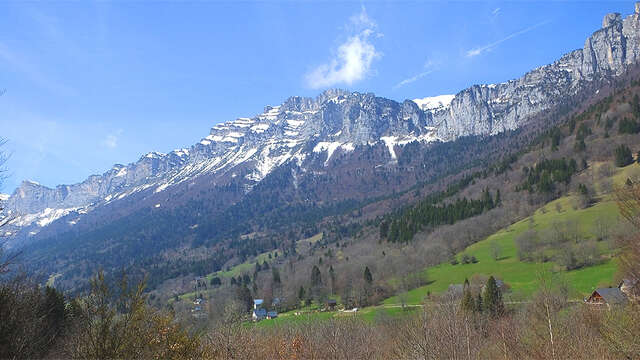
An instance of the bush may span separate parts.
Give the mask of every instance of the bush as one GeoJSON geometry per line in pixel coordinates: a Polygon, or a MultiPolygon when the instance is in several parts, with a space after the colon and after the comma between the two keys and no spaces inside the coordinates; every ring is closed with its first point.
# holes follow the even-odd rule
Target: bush
{"type": "Polygon", "coordinates": [[[41,358],[48,354],[60,339],[67,327],[68,313],[65,308],[64,296],[55,289],[48,287],[44,289],[24,276],[19,276],[0,283],[0,359],[18,359],[41,358]]]}
{"type": "Polygon", "coordinates": [[[173,316],[153,309],[146,304],[146,297],[143,293],[144,282],[130,289],[124,276],[117,296],[107,285],[103,274],[99,273],[91,282],[91,293],[81,301],[74,301],[72,305],[74,317],[73,333],[68,338],[65,351],[68,358],[80,359],[151,358],[173,359],[178,358],[201,358],[205,356],[200,345],[199,338],[188,334],[180,325],[175,322],[173,316]]]}

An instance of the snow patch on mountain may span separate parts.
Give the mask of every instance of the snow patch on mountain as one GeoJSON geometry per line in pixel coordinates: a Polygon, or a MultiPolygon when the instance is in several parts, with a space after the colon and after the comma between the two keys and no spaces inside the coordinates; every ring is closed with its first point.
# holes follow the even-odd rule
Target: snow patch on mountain
{"type": "Polygon", "coordinates": [[[452,101],[455,97],[455,95],[440,95],[432,97],[427,97],[420,99],[413,99],[412,101],[416,103],[421,110],[425,111],[429,111],[445,109],[449,107],[452,101]]]}
{"type": "Polygon", "coordinates": [[[121,167],[117,173],[116,173],[115,177],[121,177],[126,175],[127,173],[127,169],[126,167],[122,167],[122,169],[121,167]]]}
{"type": "Polygon", "coordinates": [[[58,209],[46,208],[42,212],[30,214],[26,214],[18,216],[10,221],[9,225],[21,227],[28,226],[35,222],[38,226],[43,227],[48,225],[54,221],[60,218],[80,209],[79,206],[75,208],[58,209]]]}

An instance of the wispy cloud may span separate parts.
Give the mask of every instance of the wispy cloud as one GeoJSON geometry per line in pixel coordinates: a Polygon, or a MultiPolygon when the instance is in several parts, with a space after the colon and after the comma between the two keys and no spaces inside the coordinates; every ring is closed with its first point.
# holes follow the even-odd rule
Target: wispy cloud
{"type": "Polygon", "coordinates": [[[501,10],[501,9],[502,8],[498,7],[496,8],[492,11],[492,15],[494,16],[498,16],[500,14],[501,10]]]}
{"type": "Polygon", "coordinates": [[[362,6],[361,12],[350,17],[350,23],[345,27],[347,39],[338,47],[333,58],[326,63],[318,66],[305,75],[307,86],[314,88],[330,87],[339,84],[345,84],[350,85],[365,78],[370,73],[372,64],[374,60],[382,56],[376,49],[371,38],[380,37],[383,35],[376,31],[377,25],[368,15],[364,6],[362,6]]]}
{"type": "Polygon", "coordinates": [[[551,21],[547,20],[534,25],[519,31],[513,33],[499,40],[486,45],[469,50],[466,53],[466,57],[473,57],[483,54],[481,53],[489,52],[502,43],[509,40],[538,28],[550,22],[551,21]]]}
{"type": "Polygon", "coordinates": [[[412,83],[416,81],[421,79],[437,70],[437,66],[440,65],[429,59],[423,66],[423,71],[415,75],[405,79],[393,86],[394,91],[399,88],[412,83]]]}
{"type": "Polygon", "coordinates": [[[123,132],[123,131],[124,130],[120,129],[113,133],[109,134],[103,139],[102,144],[104,146],[108,148],[113,149],[117,147],[119,139],[123,132]]]}
{"type": "Polygon", "coordinates": [[[14,51],[0,41],[0,60],[6,63],[23,74],[34,83],[43,88],[53,93],[65,95],[69,96],[75,93],[71,88],[65,85],[51,79],[41,71],[39,67],[30,62],[27,58],[14,51]]]}

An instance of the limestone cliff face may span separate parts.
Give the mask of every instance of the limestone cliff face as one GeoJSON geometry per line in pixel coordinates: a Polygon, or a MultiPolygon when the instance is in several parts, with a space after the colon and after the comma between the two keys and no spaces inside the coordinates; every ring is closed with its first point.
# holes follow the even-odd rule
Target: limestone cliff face
{"type": "Polygon", "coordinates": [[[439,137],[445,140],[451,140],[461,136],[476,134],[494,134],[521,126],[532,116],[549,109],[558,104],[569,95],[577,93],[590,81],[620,75],[630,66],[640,63],[640,4],[636,3],[635,13],[623,19],[619,13],[607,14],[602,21],[602,28],[593,33],[585,42],[583,48],[568,53],[555,62],[535,69],[518,79],[495,85],[474,86],[458,93],[447,108],[428,114],[439,137]]]}
{"type": "Polygon", "coordinates": [[[332,89],[324,92],[315,98],[291,97],[279,106],[267,106],[264,112],[251,118],[242,118],[216,125],[205,138],[188,149],[175,150],[167,154],[152,152],[141,157],[137,162],[126,165],[116,165],[104,174],[92,176],[80,183],[71,185],[60,185],[52,189],[30,181],[24,181],[9,198],[6,204],[7,209],[19,214],[35,214],[46,209],[69,209],[97,205],[123,198],[135,192],[153,188],[159,192],[179,183],[204,175],[220,178],[227,176],[243,176],[243,184],[248,188],[258,182],[274,169],[288,161],[302,162],[306,159],[315,156],[325,156],[327,166],[334,153],[352,151],[358,146],[386,141],[389,146],[415,141],[435,141],[434,129],[427,125],[427,115],[412,101],[398,102],[373,95],[332,89]]]}

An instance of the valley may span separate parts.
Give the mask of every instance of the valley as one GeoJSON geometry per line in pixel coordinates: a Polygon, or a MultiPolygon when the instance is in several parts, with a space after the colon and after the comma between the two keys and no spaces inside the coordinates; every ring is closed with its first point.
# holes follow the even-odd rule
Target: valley
{"type": "MultiPolygon", "coordinates": [[[[342,359],[351,358],[483,359],[488,358],[639,358],[640,314],[640,16],[640,2],[630,14],[608,13],[579,49],[553,55],[556,59],[507,81],[470,85],[454,94],[395,100],[372,93],[321,86],[314,96],[291,96],[249,117],[215,123],[205,135],[190,146],[165,153],[151,150],[129,164],[117,164],[80,182],[49,187],[28,179],[0,200],[0,358],[342,359]]],[[[351,26],[366,28],[351,35],[343,46],[358,45],[357,57],[369,48],[372,36],[385,40],[361,4],[360,15],[349,18],[351,26]]],[[[491,51],[499,45],[548,24],[543,21],[487,45],[465,51],[467,61],[491,51]]],[[[422,72],[395,85],[394,91],[436,72],[428,61],[422,72]]],[[[310,74],[340,76],[335,64],[310,74]]],[[[0,183],[6,157],[0,141],[0,183]]],[[[115,152],[117,138],[102,145],[115,152]]],[[[340,46],[337,52],[348,60],[350,53],[340,46]]],[[[369,63],[383,55],[373,51],[369,63]]]]}

